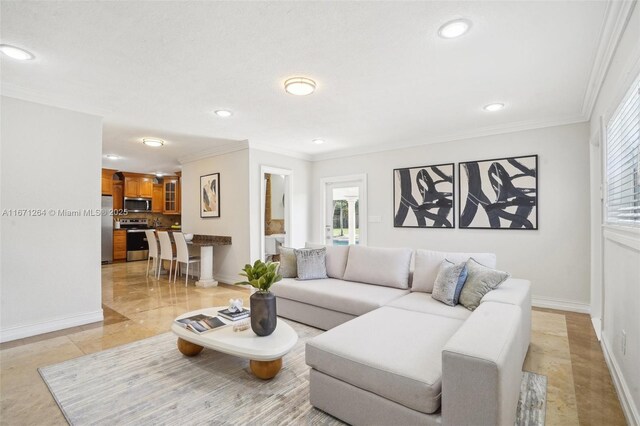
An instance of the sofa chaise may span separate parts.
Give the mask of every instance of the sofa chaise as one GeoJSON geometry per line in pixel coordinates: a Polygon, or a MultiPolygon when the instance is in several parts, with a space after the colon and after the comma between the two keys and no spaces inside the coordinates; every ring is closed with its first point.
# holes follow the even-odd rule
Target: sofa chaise
{"type": "Polygon", "coordinates": [[[530,341],[531,319],[530,283],[525,280],[509,278],[496,289],[486,294],[473,312],[460,305],[448,306],[432,298],[433,285],[442,261],[462,262],[471,257],[485,266],[495,268],[496,256],[488,253],[450,253],[422,250],[338,246],[327,247],[326,266],[328,278],[315,280],[284,279],[271,288],[277,298],[278,315],[328,331],[308,341],[306,345],[306,361],[310,368],[310,401],[312,405],[350,424],[507,425],[514,425],[522,373],[522,367],[530,341]]]}

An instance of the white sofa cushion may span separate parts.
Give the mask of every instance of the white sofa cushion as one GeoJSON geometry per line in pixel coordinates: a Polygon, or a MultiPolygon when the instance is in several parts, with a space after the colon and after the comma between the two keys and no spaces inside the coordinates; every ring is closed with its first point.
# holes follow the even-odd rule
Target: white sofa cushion
{"type": "Polygon", "coordinates": [[[354,315],[361,315],[382,306],[399,297],[408,294],[408,290],[404,290],[328,278],[324,279],[300,281],[292,279],[284,279],[271,287],[271,291],[278,297],[296,301],[323,308],[354,315]]]}
{"type": "Polygon", "coordinates": [[[306,361],[308,365],[321,372],[415,410],[425,413],[435,413],[440,407],[441,384],[442,378],[442,350],[448,340],[462,325],[464,321],[455,319],[389,307],[383,307],[345,323],[311,339],[306,346],[306,361]]]}
{"type": "Polygon", "coordinates": [[[496,255],[492,253],[467,253],[443,252],[428,250],[416,250],[415,255],[415,268],[413,276],[412,291],[424,292],[431,293],[433,290],[433,286],[439,270],[440,264],[446,259],[454,263],[466,262],[472,256],[478,263],[491,268],[496,268],[496,255]]]}
{"type": "Polygon", "coordinates": [[[350,246],[337,246],[317,244],[310,243],[306,243],[305,248],[319,248],[326,247],[326,272],[328,277],[332,278],[343,279],[347,263],[350,246]]]}
{"type": "Polygon", "coordinates": [[[350,247],[348,259],[344,277],[345,280],[353,281],[403,289],[408,289],[410,265],[413,251],[407,248],[377,248],[354,245],[350,247]]]}
{"type": "Polygon", "coordinates": [[[413,292],[411,293],[396,299],[387,304],[386,306],[409,310],[441,316],[457,319],[464,320],[470,316],[472,312],[461,305],[449,306],[433,299],[431,294],[420,292],[413,292]]]}

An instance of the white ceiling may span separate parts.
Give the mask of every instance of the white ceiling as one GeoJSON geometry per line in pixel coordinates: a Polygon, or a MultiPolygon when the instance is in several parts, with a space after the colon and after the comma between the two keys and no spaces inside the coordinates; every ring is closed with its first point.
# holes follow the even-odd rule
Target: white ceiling
{"type": "Polygon", "coordinates": [[[104,153],[117,153],[127,158],[114,167],[144,172],[177,170],[179,157],[242,139],[321,158],[335,151],[356,152],[381,145],[434,142],[487,131],[586,120],[583,106],[606,14],[607,1],[354,2],[19,2],[1,1],[1,42],[21,46],[36,54],[36,61],[22,63],[2,58],[2,94],[97,114],[104,116],[104,153]],[[290,96],[283,91],[284,79],[299,75],[310,77],[319,84],[316,93],[306,97],[290,96]],[[443,40],[436,35],[441,23],[462,16],[474,22],[470,32],[459,39],[443,40]],[[143,136],[167,138],[167,146],[156,150],[140,145],[143,136]],[[503,101],[508,107],[497,113],[482,111],[483,104],[503,101]],[[217,117],[211,111],[224,108],[235,112],[228,120],[217,117]],[[319,137],[328,141],[319,147],[310,141],[319,137]]]}

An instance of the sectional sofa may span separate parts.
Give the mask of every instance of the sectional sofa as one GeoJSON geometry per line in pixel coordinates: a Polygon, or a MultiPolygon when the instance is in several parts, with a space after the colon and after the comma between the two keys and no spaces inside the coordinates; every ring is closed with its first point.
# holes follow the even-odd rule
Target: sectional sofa
{"type": "Polygon", "coordinates": [[[514,425],[524,360],[530,341],[531,319],[530,282],[511,278],[484,296],[479,307],[472,312],[460,305],[450,307],[430,297],[440,264],[445,258],[455,262],[466,261],[470,256],[483,265],[496,268],[496,256],[488,253],[449,253],[421,250],[345,246],[327,247],[326,264],[328,278],[316,280],[284,279],[271,288],[277,298],[278,315],[328,331],[308,341],[306,345],[306,361],[310,368],[310,401],[312,405],[348,423],[356,425],[387,424],[502,425],[514,425]]]}

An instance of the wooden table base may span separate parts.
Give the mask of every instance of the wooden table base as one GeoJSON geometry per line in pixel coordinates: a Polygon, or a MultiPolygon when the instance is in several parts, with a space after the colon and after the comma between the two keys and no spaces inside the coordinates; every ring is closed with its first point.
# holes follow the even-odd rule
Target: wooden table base
{"type": "Polygon", "coordinates": [[[178,338],[177,343],[178,348],[180,352],[186,356],[192,357],[198,355],[203,349],[203,347],[190,342],[185,340],[181,338],[178,338]]]}
{"type": "Polygon", "coordinates": [[[262,361],[250,360],[250,368],[254,375],[259,378],[265,380],[271,379],[277,375],[280,370],[282,366],[282,358],[278,358],[280,359],[269,361],[262,361]]]}

